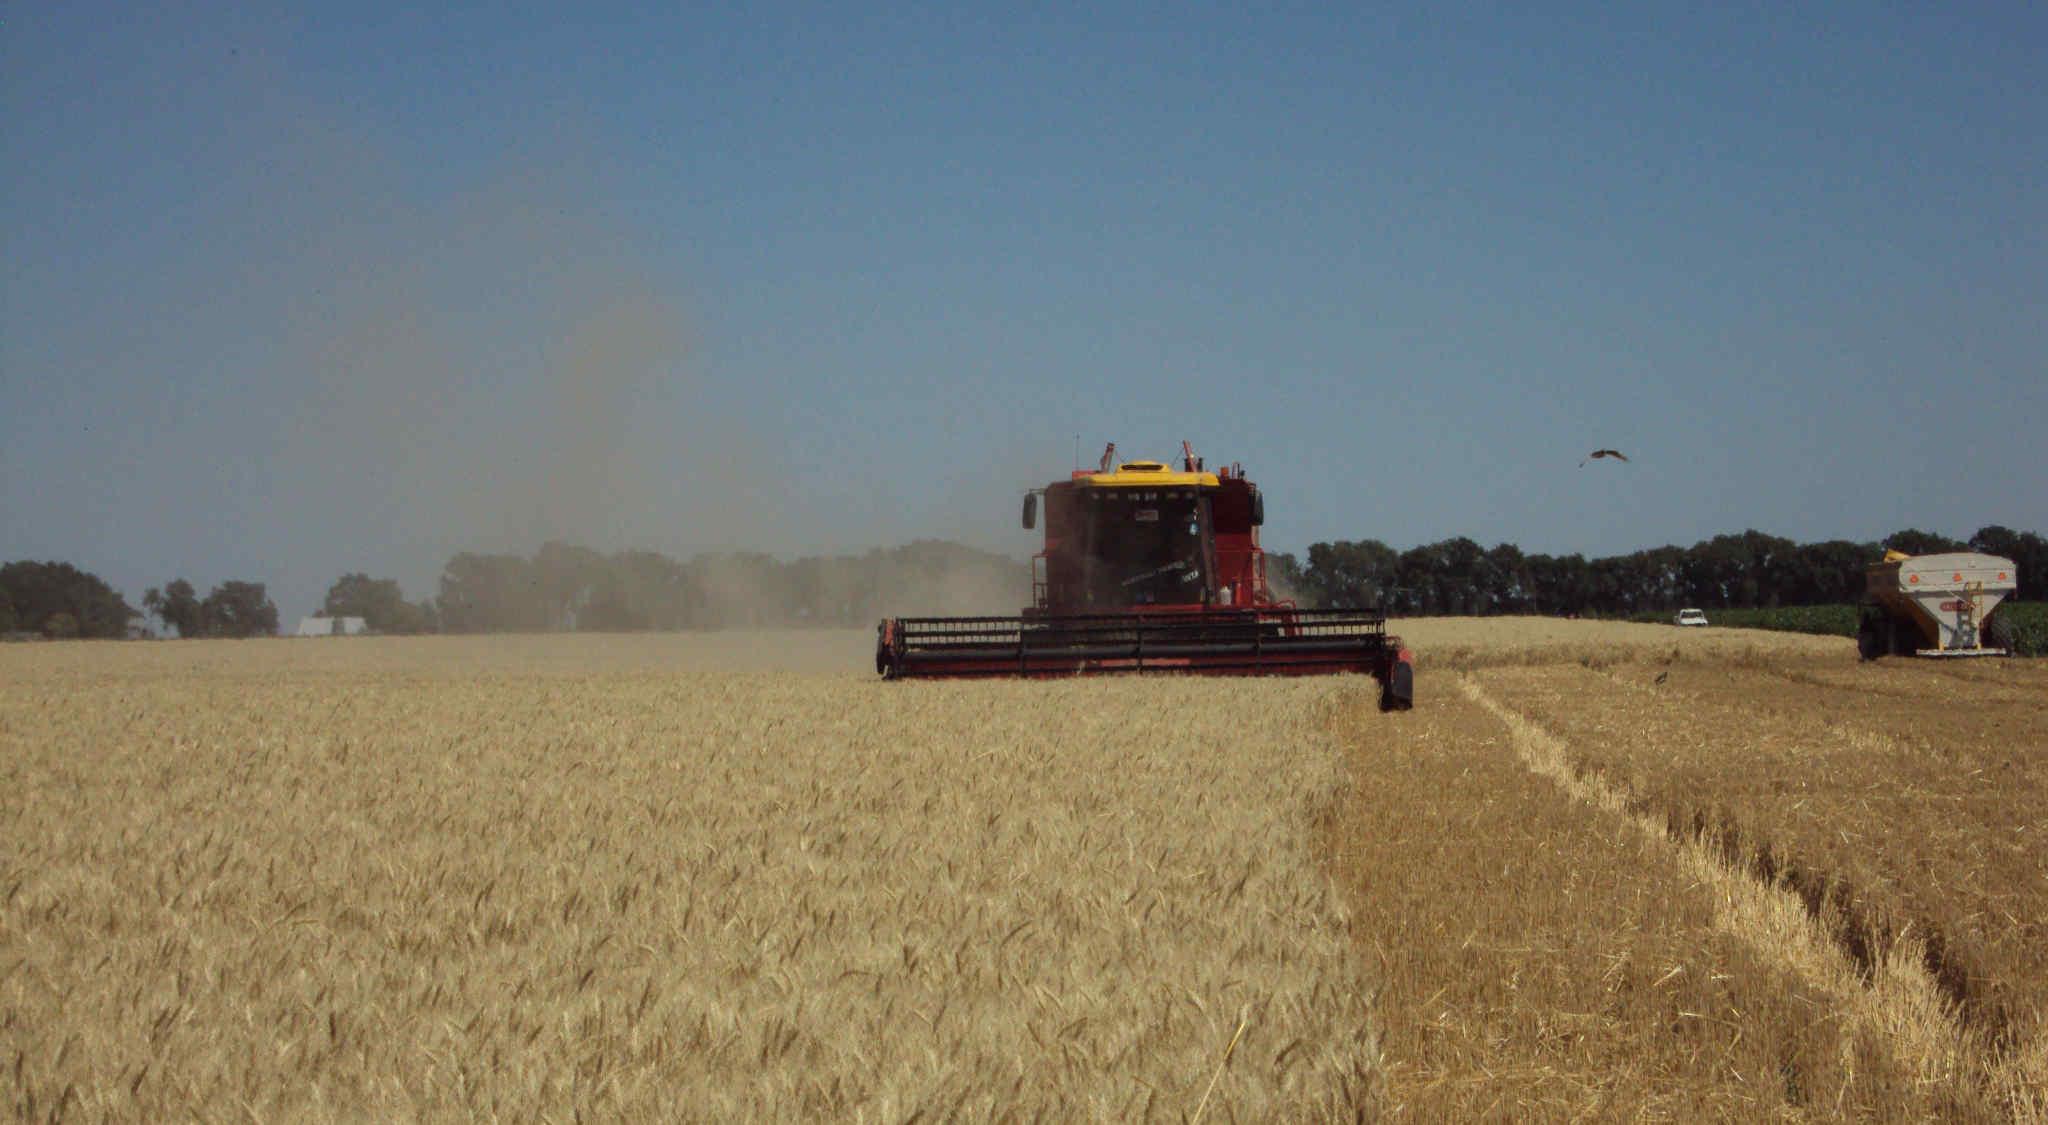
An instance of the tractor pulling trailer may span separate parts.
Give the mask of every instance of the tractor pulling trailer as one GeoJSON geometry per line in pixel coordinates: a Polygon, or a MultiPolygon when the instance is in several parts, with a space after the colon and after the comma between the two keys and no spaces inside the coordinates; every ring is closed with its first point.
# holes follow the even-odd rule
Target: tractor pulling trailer
{"type": "Polygon", "coordinates": [[[1095,472],[1082,470],[1024,496],[1022,527],[1036,528],[1042,496],[1044,548],[1032,559],[1033,604],[1016,617],[889,618],[879,623],[876,668],[884,678],[1042,677],[1118,673],[1183,673],[1221,675],[1289,675],[1361,672],[1379,681],[1382,709],[1408,709],[1413,701],[1412,653],[1386,631],[1386,617],[1376,609],[1310,610],[1273,596],[1258,535],[1264,519],[1263,496],[1237,464],[1209,472],[1184,441],[1179,471],[1157,461],[1116,462],[1113,442],[1095,472]]]}

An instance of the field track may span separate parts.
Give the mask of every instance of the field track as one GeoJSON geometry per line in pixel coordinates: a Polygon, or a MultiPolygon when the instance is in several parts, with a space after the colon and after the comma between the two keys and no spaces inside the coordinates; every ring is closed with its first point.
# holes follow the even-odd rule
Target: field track
{"type": "MultiPolygon", "coordinates": [[[[1740,1113],[1828,1111],[1903,1117],[2038,1118],[2044,1108],[2042,1013],[2048,1010],[2048,973],[2042,969],[2048,896],[2042,796],[2048,767],[2048,665],[1994,660],[1965,666],[1890,661],[1864,665],[1835,646],[1800,637],[1743,646],[1731,636],[1676,636],[1668,629],[1598,645],[1562,644],[1545,660],[1506,650],[1472,652],[1457,687],[1496,722],[1525,765],[1588,810],[1637,827],[1664,866],[1685,869],[1689,885],[1716,890],[1715,928],[1745,943],[1753,956],[1804,983],[1844,1038],[1837,1052],[1883,1062],[1825,1076],[1813,1072],[1815,1052],[1791,1052],[1779,1063],[1783,1096],[1746,1102],[1740,1113]],[[1788,906],[1804,923],[1788,929],[1788,906]]],[[[1391,1056],[1398,1053],[1402,1021],[1382,1007],[1391,1056]]],[[[1770,1010],[1752,988],[1728,1012],[1770,1010]]],[[[1784,1036],[1784,1020],[1744,1033],[1784,1036]]],[[[1734,1089],[1765,1089],[1748,1075],[1734,1089]]]]}
{"type": "Polygon", "coordinates": [[[0,1043],[8,1106],[24,1118],[848,1117],[1208,1119],[2042,1119],[2048,1115],[2048,662],[1858,663],[1839,638],[1570,621],[1445,619],[1396,623],[1419,657],[1417,710],[1385,716],[1361,678],[880,684],[870,676],[865,631],[0,646],[0,1043]]]}

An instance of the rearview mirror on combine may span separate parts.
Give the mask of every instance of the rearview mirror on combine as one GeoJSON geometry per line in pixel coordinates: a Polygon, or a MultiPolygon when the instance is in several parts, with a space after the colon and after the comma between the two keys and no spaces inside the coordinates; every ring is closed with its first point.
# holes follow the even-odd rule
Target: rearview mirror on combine
{"type": "Polygon", "coordinates": [[[1033,492],[1027,492],[1024,498],[1022,512],[1022,527],[1027,530],[1035,528],[1037,501],[1037,495],[1033,492]]]}
{"type": "Polygon", "coordinates": [[[1254,526],[1263,526],[1264,520],[1263,493],[1254,491],[1251,498],[1251,514],[1250,523],[1254,526]]]}

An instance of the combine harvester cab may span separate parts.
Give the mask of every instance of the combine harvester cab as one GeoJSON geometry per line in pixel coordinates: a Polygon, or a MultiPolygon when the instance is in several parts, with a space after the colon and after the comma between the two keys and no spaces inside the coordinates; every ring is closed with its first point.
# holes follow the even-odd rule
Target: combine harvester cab
{"type": "Polygon", "coordinates": [[[878,625],[877,671],[886,678],[1042,677],[1118,673],[1178,673],[1224,675],[1366,673],[1380,681],[1382,709],[1408,709],[1413,701],[1412,654],[1386,631],[1386,617],[1377,610],[1308,610],[1272,596],[1258,539],[1264,516],[1262,495],[1235,464],[1210,473],[1184,442],[1181,470],[1156,461],[1115,463],[1112,443],[1096,472],[1081,471],[1025,496],[1022,526],[1036,528],[1040,497],[1044,500],[1044,547],[1033,560],[1033,605],[1017,617],[890,618],[878,625]]]}
{"type": "Polygon", "coordinates": [[[1913,556],[1891,550],[1882,562],[1871,565],[1866,572],[1867,594],[1858,629],[1859,652],[1867,661],[1887,654],[1944,657],[2010,655],[2002,621],[1992,615],[2002,600],[2016,590],[2016,568],[2012,559],[1966,552],[1913,556]]]}

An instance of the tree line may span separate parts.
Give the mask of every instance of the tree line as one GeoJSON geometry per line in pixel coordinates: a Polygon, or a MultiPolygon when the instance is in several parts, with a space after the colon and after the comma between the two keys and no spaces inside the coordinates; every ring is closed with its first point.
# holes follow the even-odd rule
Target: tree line
{"type": "Polygon", "coordinates": [[[140,622],[148,614],[185,637],[243,637],[275,634],[279,616],[262,583],[232,580],[217,585],[202,599],[190,582],[181,578],[144,593],[143,610],[137,610],[101,578],[65,562],[20,560],[0,566],[0,635],[37,634],[56,639],[120,639],[149,632],[140,622]]]}
{"type": "MultiPolygon", "coordinates": [[[[1304,555],[1269,554],[1269,575],[1284,595],[1310,606],[1378,606],[1395,615],[1536,613],[1618,616],[1690,606],[1727,609],[1852,603],[1863,597],[1865,568],[1889,548],[1917,554],[1972,550],[2014,558],[2023,595],[2031,600],[2048,596],[2048,538],[1992,524],[1963,541],[1909,528],[1877,541],[1798,542],[1752,530],[1713,538],[1688,547],[1664,546],[1611,557],[1530,554],[1509,543],[1487,548],[1464,536],[1398,551],[1376,540],[1315,543],[1304,555]]],[[[771,625],[866,626],[887,615],[1011,614],[1030,600],[1029,567],[1015,560],[942,541],[922,541],[897,549],[785,562],[760,554],[706,555],[683,563],[646,550],[606,554],[555,542],[529,556],[461,554],[450,560],[440,579],[439,595],[414,611],[449,632],[676,629],[771,625]]]]}
{"type": "MultiPolygon", "coordinates": [[[[632,550],[606,554],[564,542],[548,542],[531,555],[459,553],[446,562],[433,597],[409,601],[396,580],[352,571],[328,588],[319,615],[362,618],[369,630],[379,633],[668,630],[760,626],[854,626],[899,613],[961,614],[1014,612],[1029,596],[1029,566],[1019,560],[943,541],[927,540],[865,554],[783,560],[761,553],[706,554],[682,562],[654,551],[632,550]]],[[[163,634],[189,638],[273,635],[280,617],[262,582],[227,581],[202,598],[183,577],[146,591],[139,611],[100,578],[66,563],[21,561],[0,568],[0,635],[101,638],[149,635],[144,615],[159,622],[163,634]]]]}
{"type": "MultiPolygon", "coordinates": [[[[925,540],[897,548],[789,561],[758,553],[708,554],[681,561],[645,549],[606,553],[552,541],[530,555],[460,553],[446,562],[432,597],[408,602],[397,581],[352,571],[330,586],[319,612],[330,617],[361,617],[374,632],[629,631],[768,626],[865,626],[888,615],[1008,614],[1030,601],[1030,569],[1024,562],[948,542],[925,540]]],[[[1488,549],[1463,536],[1398,551],[1379,540],[1318,542],[1301,555],[1270,553],[1268,574],[1283,594],[1310,606],[1377,606],[1394,615],[1537,613],[1622,616],[1694,606],[1706,609],[1763,608],[1851,603],[1862,597],[1864,568],[1891,547],[1913,555],[1970,549],[2014,559],[2023,599],[2048,598],[2048,538],[1992,524],[1963,541],[1911,528],[1877,541],[1798,542],[1752,530],[1713,538],[1688,547],[1664,546],[1609,557],[1529,554],[1506,542],[1488,549]]],[[[19,561],[0,566],[0,634],[117,638],[140,633],[145,610],[167,633],[185,637],[261,636],[277,632],[278,612],[261,582],[223,581],[202,598],[183,577],[146,591],[139,611],[102,580],[67,563],[19,561]]]]}
{"type": "Polygon", "coordinates": [[[603,631],[698,629],[755,626],[859,626],[896,613],[959,614],[1013,612],[1029,598],[1030,567],[1018,560],[944,541],[924,540],[901,547],[855,555],[801,558],[787,562],[759,553],[707,554],[682,562],[653,551],[635,550],[606,554],[560,542],[545,543],[533,556],[458,554],[443,569],[436,597],[421,610],[447,632],[590,630],[603,631]]]}
{"type": "Polygon", "coordinates": [[[370,630],[382,633],[682,630],[756,626],[856,626],[893,613],[1010,613],[1029,596],[1029,567],[1017,560],[947,542],[925,540],[899,548],[833,557],[806,557],[786,562],[760,552],[705,554],[684,562],[647,549],[608,554],[560,541],[548,542],[531,555],[458,553],[445,564],[434,597],[408,603],[396,581],[346,573],[329,590],[321,611],[325,616],[361,616],[370,630]]]}
{"type": "Polygon", "coordinates": [[[2021,597],[2037,601],[2048,595],[2048,538],[1992,524],[1963,541],[1916,529],[1904,529],[1878,542],[1837,540],[1803,543],[1753,530],[1720,536],[1686,547],[1664,546],[1590,560],[1581,555],[1528,554],[1506,542],[1489,549],[1464,536],[1398,551],[1376,540],[1317,543],[1308,548],[1305,561],[1288,554],[1269,557],[1269,576],[1307,606],[1376,606],[1395,616],[1450,614],[1473,615],[1520,613],[1619,616],[1681,608],[1763,608],[1852,603],[1864,596],[1864,570],[1889,548],[1915,554],[1973,550],[2014,559],[2021,597]]]}

